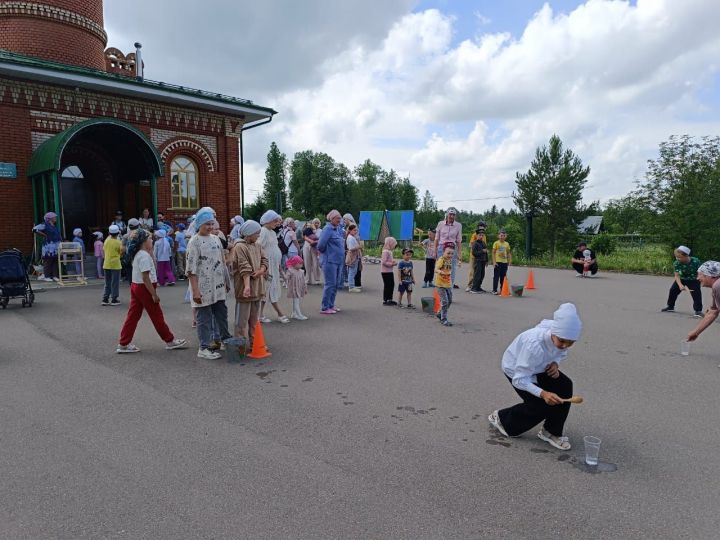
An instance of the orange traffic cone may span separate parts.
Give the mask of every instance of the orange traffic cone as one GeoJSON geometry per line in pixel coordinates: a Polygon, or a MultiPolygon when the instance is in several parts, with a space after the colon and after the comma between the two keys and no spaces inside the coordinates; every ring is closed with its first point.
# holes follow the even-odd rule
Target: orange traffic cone
{"type": "Polygon", "coordinates": [[[441,301],[437,289],[434,289],[434,305],[433,310],[435,314],[439,313],[441,309],[441,301]]]}
{"type": "Polygon", "coordinates": [[[260,359],[268,357],[272,355],[272,353],[268,352],[266,346],[263,332],[261,323],[257,321],[255,328],[252,350],[247,356],[247,357],[255,359],[260,359]]]}
{"type": "Polygon", "coordinates": [[[524,288],[524,289],[528,290],[532,290],[536,289],[534,281],[534,277],[533,272],[534,271],[530,270],[528,276],[526,284],[524,288]]]}
{"type": "Polygon", "coordinates": [[[510,297],[509,283],[509,279],[507,275],[506,275],[503,281],[503,283],[500,296],[503,297],[510,297]]]}

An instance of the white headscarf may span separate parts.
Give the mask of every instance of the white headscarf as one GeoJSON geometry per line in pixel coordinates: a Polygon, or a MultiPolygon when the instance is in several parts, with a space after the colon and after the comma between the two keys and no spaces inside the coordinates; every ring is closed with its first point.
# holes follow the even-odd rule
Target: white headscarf
{"type": "Polygon", "coordinates": [[[281,217],[278,213],[273,210],[268,210],[261,216],[260,221],[260,225],[265,225],[274,221],[281,219],[281,217]]]}
{"type": "Polygon", "coordinates": [[[579,340],[582,330],[582,323],[577,313],[575,305],[571,303],[565,303],[560,305],[558,309],[554,312],[553,319],[551,326],[551,334],[563,339],[575,341],[579,340]]]}
{"type": "Polygon", "coordinates": [[[239,232],[240,236],[244,238],[253,235],[257,233],[262,229],[259,223],[253,220],[247,220],[243,224],[239,226],[239,232]]]}

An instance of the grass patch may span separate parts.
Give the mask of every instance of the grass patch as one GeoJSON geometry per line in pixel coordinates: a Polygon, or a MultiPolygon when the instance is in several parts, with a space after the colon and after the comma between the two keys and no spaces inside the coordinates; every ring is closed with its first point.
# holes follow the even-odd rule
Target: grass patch
{"type": "MultiPolygon", "coordinates": [[[[673,259],[671,249],[663,245],[657,244],[647,244],[642,246],[619,246],[611,255],[598,255],[598,263],[601,271],[662,275],[673,275],[672,263],[673,259]]],[[[567,269],[571,269],[570,260],[572,253],[564,254],[554,259],[548,254],[540,255],[528,260],[521,254],[513,253],[513,265],[520,266],[530,266],[567,269]]],[[[382,246],[373,246],[365,249],[363,254],[374,257],[380,257],[382,250],[382,246]]],[[[419,259],[424,257],[424,252],[421,247],[414,248],[415,258],[419,259]]],[[[462,261],[469,262],[469,249],[463,246],[462,261]]],[[[394,252],[395,259],[401,259],[401,249],[397,248],[394,252]]]]}

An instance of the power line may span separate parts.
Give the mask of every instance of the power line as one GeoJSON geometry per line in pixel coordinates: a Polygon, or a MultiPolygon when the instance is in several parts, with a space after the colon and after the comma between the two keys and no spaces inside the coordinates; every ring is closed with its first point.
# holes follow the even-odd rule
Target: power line
{"type": "MultiPolygon", "coordinates": [[[[439,203],[442,202],[467,202],[478,201],[493,200],[510,199],[514,197],[511,195],[509,196],[488,197],[482,198],[463,199],[459,199],[444,201],[435,201],[439,203]]],[[[593,188],[597,186],[597,184],[591,184],[583,188],[588,189],[593,188]]]]}
{"type": "Polygon", "coordinates": [[[482,198],[464,199],[455,200],[441,201],[435,201],[438,202],[462,202],[477,201],[492,200],[509,199],[513,197],[511,196],[501,196],[497,197],[490,197],[482,198]]]}

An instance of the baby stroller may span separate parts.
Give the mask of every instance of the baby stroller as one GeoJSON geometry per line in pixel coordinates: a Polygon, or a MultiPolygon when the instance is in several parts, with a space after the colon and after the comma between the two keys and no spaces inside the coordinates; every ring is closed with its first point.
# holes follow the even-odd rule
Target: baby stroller
{"type": "Polygon", "coordinates": [[[27,274],[22,253],[16,249],[11,249],[0,253],[0,306],[5,310],[9,302],[10,298],[22,298],[22,307],[32,307],[34,300],[34,295],[29,278],[27,274]]]}

